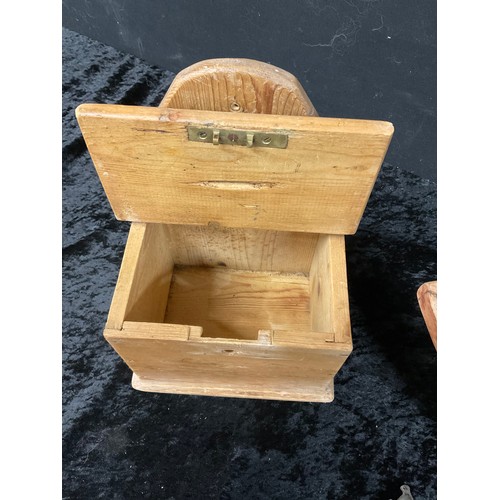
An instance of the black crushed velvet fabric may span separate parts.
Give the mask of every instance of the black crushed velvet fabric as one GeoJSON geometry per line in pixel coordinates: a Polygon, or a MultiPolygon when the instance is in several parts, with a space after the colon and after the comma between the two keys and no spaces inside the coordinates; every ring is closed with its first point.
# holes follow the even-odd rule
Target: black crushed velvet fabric
{"type": "Polygon", "coordinates": [[[419,311],[415,292],[421,283],[436,278],[436,185],[389,164],[384,164],[357,235],[347,238],[348,267],[354,351],[335,379],[335,401],[330,404],[312,404],[141,393],[130,388],[131,372],[101,336],[130,224],[116,221],[100,184],[74,118],[75,107],[84,101],[144,105],[158,105],[174,75],[65,29],[63,36],[63,306],[63,497],[67,499],[375,499],[399,498],[401,484],[409,484],[415,499],[436,499],[436,354],[419,311]]]}

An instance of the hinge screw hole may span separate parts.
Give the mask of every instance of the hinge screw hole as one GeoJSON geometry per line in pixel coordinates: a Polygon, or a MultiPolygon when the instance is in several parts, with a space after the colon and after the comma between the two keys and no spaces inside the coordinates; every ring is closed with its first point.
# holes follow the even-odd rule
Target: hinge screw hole
{"type": "Polygon", "coordinates": [[[241,110],[241,106],[236,102],[232,102],[230,105],[230,107],[231,111],[235,112],[239,112],[241,110]]]}

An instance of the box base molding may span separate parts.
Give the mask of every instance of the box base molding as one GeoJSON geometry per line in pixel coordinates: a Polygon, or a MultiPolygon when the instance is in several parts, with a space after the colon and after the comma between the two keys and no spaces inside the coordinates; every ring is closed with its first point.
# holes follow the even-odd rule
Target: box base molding
{"type": "Polygon", "coordinates": [[[229,381],[222,385],[204,385],[201,381],[194,383],[190,380],[181,380],[177,379],[174,381],[147,379],[139,377],[136,373],[133,373],[131,384],[134,389],[145,392],[179,394],[209,396],[257,399],[309,402],[331,402],[334,398],[334,390],[333,379],[327,381],[314,379],[301,381],[300,387],[291,385],[290,381],[284,380],[275,381],[267,383],[265,387],[251,389],[229,381]]]}

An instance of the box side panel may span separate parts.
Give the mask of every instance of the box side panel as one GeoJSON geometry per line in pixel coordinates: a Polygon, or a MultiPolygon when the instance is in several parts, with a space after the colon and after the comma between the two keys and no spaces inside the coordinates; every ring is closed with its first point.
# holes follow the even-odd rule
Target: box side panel
{"type": "Polygon", "coordinates": [[[315,331],[327,332],[331,334],[331,338],[336,342],[352,342],[351,332],[345,250],[345,239],[343,235],[321,235],[317,245],[310,272],[310,301],[312,328],[315,331]]]}
{"type": "Polygon", "coordinates": [[[108,317],[107,328],[121,329],[123,322],[127,320],[159,322],[163,321],[174,264],[170,251],[166,229],[162,225],[156,224],[133,223],[130,230],[118,279],[108,317]]]}

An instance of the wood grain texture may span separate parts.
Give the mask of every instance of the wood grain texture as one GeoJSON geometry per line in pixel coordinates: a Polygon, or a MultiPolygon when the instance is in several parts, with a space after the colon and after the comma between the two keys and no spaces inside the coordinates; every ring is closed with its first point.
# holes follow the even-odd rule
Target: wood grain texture
{"type": "MultiPolygon", "coordinates": [[[[181,71],[171,84],[160,106],[183,109],[303,116],[317,116],[316,111],[301,85],[293,75],[272,65],[250,59],[212,59],[199,62],[181,71]]],[[[178,264],[197,266],[216,266],[222,263],[229,268],[262,271],[305,272],[309,271],[317,240],[317,234],[295,233],[247,228],[229,228],[213,224],[206,226],[169,225],[172,247],[176,251],[175,260],[178,264]]],[[[222,185],[215,180],[215,185],[222,185]]]]}
{"type": "Polygon", "coordinates": [[[181,109],[214,110],[212,111],[256,113],[282,115],[313,116],[317,114],[307,95],[295,76],[275,66],[254,60],[225,58],[206,60],[195,64],[178,73],[159,107],[167,107],[181,109]]]}
{"type": "Polygon", "coordinates": [[[265,230],[233,228],[226,228],[212,224],[207,226],[171,225],[166,226],[170,242],[170,247],[175,263],[179,265],[192,266],[224,267],[230,269],[277,272],[308,273],[311,265],[318,238],[318,234],[299,233],[265,230]]]}
{"type": "Polygon", "coordinates": [[[78,107],[77,117],[98,174],[117,218],[123,220],[147,222],[206,225],[215,223],[224,226],[316,233],[353,234],[357,228],[393,133],[392,125],[386,122],[295,116],[264,115],[124,106],[89,104],[78,107]],[[286,131],[289,137],[287,149],[256,148],[188,142],[186,130],[188,124],[202,126],[208,123],[217,128],[263,131],[286,131]]]}
{"type": "Polygon", "coordinates": [[[422,314],[434,346],[437,351],[437,281],[433,281],[422,284],[417,291],[417,297],[422,314]]]}
{"type": "Polygon", "coordinates": [[[203,336],[225,338],[256,339],[260,329],[282,330],[311,331],[311,320],[309,304],[309,279],[306,275],[232,270],[234,269],[197,267],[190,267],[175,268],[173,276],[164,322],[203,326],[203,336]]]}
{"type": "Polygon", "coordinates": [[[329,376],[319,380],[309,378],[305,379],[297,378],[286,374],[280,378],[268,378],[264,380],[247,381],[231,378],[224,378],[217,384],[198,377],[188,376],[184,377],[178,376],[174,378],[168,377],[161,379],[143,378],[133,372],[132,381],[132,388],[146,392],[195,395],[203,396],[230,397],[252,399],[265,399],[290,401],[327,403],[333,401],[334,397],[333,379],[329,376]]]}
{"type": "Polygon", "coordinates": [[[151,337],[146,334],[147,326],[136,332],[137,324],[125,322],[122,331],[107,329],[105,333],[106,338],[134,372],[135,376],[134,387],[146,391],[245,397],[328,402],[333,399],[333,377],[349,354],[351,349],[324,341],[312,348],[308,345],[290,344],[283,340],[275,345],[273,331],[269,331],[270,337],[268,345],[264,346],[257,340],[253,341],[216,339],[189,336],[189,328],[179,324],[177,332],[172,330],[170,324],[163,337],[157,330],[151,337]],[[306,355],[301,347],[308,350],[306,355]]]}
{"type": "Polygon", "coordinates": [[[179,73],[158,109],[105,105],[82,105],[76,114],[96,168],[117,218],[133,221],[104,336],[133,371],[133,386],[142,391],[323,402],[333,400],[333,378],[352,350],[343,234],[355,233],[391,137],[393,125],[383,122],[319,118],[296,78],[276,67],[249,60],[217,60],[201,62],[179,73]],[[289,138],[287,150],[212,145],[187,141],[187,125],[286,133],[289,138]]]}
{"type": "Polygon", "coordinates": [[[312,331],[331,333],[331,338],[336,342],[351,342],[351,331],[348,292],[344,236],[338,235],[320,235],[310,272],[310,301],[312,324],[312,331]]]}
{"type": "MultiPolygon", "coordinates": [[[[134,372],[134,388],[146,391],[305,401],[331,401],[333,397],[332,379],[352,350],[350,336],[342,343],[330,332],[314,331],[314,325],[321,325],[322,319],[312,319],[309,294],[317,289],[309,284],[309,274],[242,270],[219,267],[174,266],[177,251],[173,248],[168,226],[133,222],[105,334],[108,341],[134,372]],[[158,319],[158,307],[164,306],[165,318],[158,319]]],[[[341,282],[345,274],[337,265],[321,267],[328,255],[343,250],[343,236],[321,236],[319,241],[323,242],[314,255],[312,275],[319,273],[329,283],[341,282]]],[[[323,306],[335,307],[338,292],[334,285],[323,306]]],[[[337,332],[334,320],[331,327],[337,332]]]]}
{"type": "Polygon", "coordinates": [[[131,227],[109,313],[107,323],[107,328],[121,328],[125,318],[137,321],[156,321],[161,322],[163,319],[174,263],[169,249],[164,226],[155,224],[133,223],[131,227]]]}

